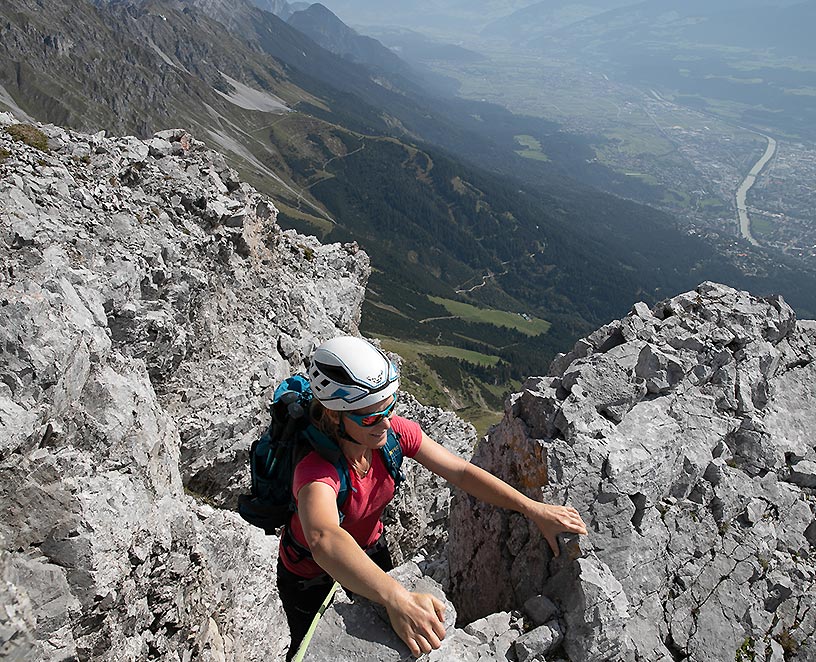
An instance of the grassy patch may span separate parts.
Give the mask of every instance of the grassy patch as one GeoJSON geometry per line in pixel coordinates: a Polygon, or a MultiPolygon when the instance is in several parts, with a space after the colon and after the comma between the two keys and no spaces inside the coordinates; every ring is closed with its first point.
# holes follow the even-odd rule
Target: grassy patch
{"type": "Polygon", "coordinates": [[[502,403],[507,391],[499,387],[483,383],[466,369],[454,379],[446,379],[432,363],[436,363],[434,356],[444,363],[447,359],[458,358],[477,365],[494,365],[498,358],[449,346],[438,346],[416,341],[403,341],[390,338],[381,338],[382,348],[399,354],[403,360],[401,371],[402,388],[409,392],[425,405],[436,406],[449,410],[455,410],[456,414],[473,425],[479,435],[485,434],[489,428],[500,420],[503,414],[502,403]],[[463,407],[454,405],[455,401],[468,404],[463,407]]]}
{"type": "Polygon", "coordinates": [[[804,87],[798,88],[789,88],[784,90],[784,94],[799,96],[816,96],[816,88],[804,87]]]}
{"type": "Polygon", "coordinates": [[[664,138],[651,132],[632,131],[630,127],[623,127],[603,132],[604,137],[622,153],[630,157],[634,157],[643,155],[664,156],[670,153],[675,149],[672,143],[664,138]]]}
{"type": "Polygon", "coordinates": [[[721,199],[711,197],[701,200],[699,204],[701,209],[708,210],[721,210],[726,208],[721,199]]]}
{"type": "Polygon", "coordinates": [[[431,301],[444,306],[451,314],[469,322],[484,323],[515,329],[529,336],[536,336],[547,332],[552,324],[542,319],[528,316],[523,318],[521,314],[498,310],[479,308],[469,304],[439,297],[429,297],[431,301]]]}
{"type": "Polygon", "coordinates": [[[371,305],[384,310],[388,311],[405,319],[406,320],[410,320],[411,318],[395,307],[391,305],[369,299],[366,301],[371,305]]]}
{"type": "Polygon", "coordinates": [[[751,232],[757,236],[761,236],[769,234],[774,230],[774,224],[767,218],[755,214],[750,217],[750,222],[751,232]]]}
{"type": "Polygon", "coordinates": [[[515,153],[524,158],[547,162],[549,159],[543,152],[530,150],[517,150],[515,153]]]}
{"type": "Polygon", "coordinates": [[[746,637],[742,644],[735,654],[735,662],[752,662],[756,659],[755,644],[754,638],[746,637]]]}
{"type": "Polygon", "coordinates": [[[280,226],[286,229],[294,229],[304,234],[313,234],[319,237],[324,237],[333,229],[334,225],[328,220],[292,207],[284,203],[280,199],[276,199],[275,204],[279,211],[278,221],[280,226]]]}
{"type": "Polygon", "coordinates": [[[420,358],[420,353],[432,356],[451,357],[460,359],[476,365],[493,366],[499,362],[499,357],[488,355],[474,351],[446,345],[434,345],[417,341],[402,341],[394,339],[382,339],[382,344],[386,349],[397,353],[407,360],[416,360],[420,358]]]}
{"type": "Polygon", "coordinates": [[[491,427],[499,422],[502,418],[504,412],[498,412],[488,411],[474,407],[470,407],[456,413],[461,417],[468,421],[476,429],[477,433],[480,437],[486,434],[491,427]]]}
{"type": "Polygon", "coordinates": [[[0,164],[1,164],[6,161],[6,159],[10,156],[10,152],[4,148],[0,148],[0,164]]]}
{"type": "Polygon", "coordinates": [[[628,177],[636,178],[648,184],[653,185],[659,185],[659,181],[652,175],[648,173],[634,172],[625,172],[624,174],[628,177]]]}
{"type": "Polygon", "coordinates": [[[514,135],[514,141],[526,149],[520,150],[516,150],[516,154],[517,154],[523,157],[541,161],[550,161],[549,157],[544,152],[541,148],[540,142],[530,135],[514,135]]]}
{"type": "Polygon", "coordinates": [[[764,79],[756,77],[752,78],[744,78],[731,76],[710,74],[703,76],[703,79],[708,80],[721,80],[732,83],[750,85],[765,83],[764,79]]]}
{"type": "Polygon", "coordinates": [[[673,189],[666,191],[663,197],[663,202],[667,204],[683,207],[689,207],[691,202],[689,194],[683,191],[680,191],[673,189]]]}
{"type": "Polygon", "coordinates": [[[26,124],[15,124],[6,128],[6,132],[15,140],[26,144],[41,151],[48,151],[48,140],[46,135],[34,126],[26,124]]]}

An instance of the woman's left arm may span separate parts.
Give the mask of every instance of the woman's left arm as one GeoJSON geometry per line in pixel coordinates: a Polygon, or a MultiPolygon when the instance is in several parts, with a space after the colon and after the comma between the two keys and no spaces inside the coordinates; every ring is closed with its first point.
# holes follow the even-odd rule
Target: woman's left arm
{"type": "Polygon", "coordinates": [[[422,442],[415,458],[421,464],[454,485],[480,500],[493,505],[522,513],[536,524],[546,539],[555,556],[560,555],[556,536],[563,532],[586,534],[587,530],[581,517],[575,508],[548,504],[536,501],[527,497],[497,477],[453,454],[423,433],[422,442]]]}

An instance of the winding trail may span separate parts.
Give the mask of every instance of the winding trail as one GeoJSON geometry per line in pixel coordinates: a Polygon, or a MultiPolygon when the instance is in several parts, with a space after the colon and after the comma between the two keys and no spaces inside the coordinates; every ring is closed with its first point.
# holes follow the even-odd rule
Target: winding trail
{"type": "Polygon", "coordinates": [[[736,193],[736,203],[739,222],[740,232],[744,238],[754,246],[760,246],[760,244],[753,236],[751,232],[751,226],[746,204],[747,193],[754,184],[761,171],[774,155],[777,148],[777,143],[775,139],[769,136],[763,135],[768,140],[768,145],[764,154],[755,164],[738,189],[736,193]]]}

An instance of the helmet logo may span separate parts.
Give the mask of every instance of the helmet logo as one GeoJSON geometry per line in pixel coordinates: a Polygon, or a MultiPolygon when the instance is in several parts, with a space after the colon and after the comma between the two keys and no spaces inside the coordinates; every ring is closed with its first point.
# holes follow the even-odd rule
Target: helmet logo
{"type": "Polygon", "coordinates": [[[384,370],[380,370],[376,375],[369,376],[368,379],[369,382],[374,384],[378,384],[382,379],[384,374],[384,370]]]}

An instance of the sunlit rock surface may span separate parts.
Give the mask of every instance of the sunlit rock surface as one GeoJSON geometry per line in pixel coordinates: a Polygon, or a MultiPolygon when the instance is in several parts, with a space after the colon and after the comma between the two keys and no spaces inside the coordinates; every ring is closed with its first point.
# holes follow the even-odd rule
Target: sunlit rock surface
{"type": "Polygon", "coordinates": [[[816,324],[798,321],[781,298],[761,299],[717,284],[705,283],[695,290],[654,306],[636,305],[630,314],[578,342],[573,352],[554,361],[550,376],[529,379],[523,391],[510,398],[505,419],[478,448],[473,460],[525,490],[529,495],[577,507],[588,524],[590,536],[567,543],[560,558],[554,561],[540,534],[521,517],[478,504],[461,494],[451,514],[451,597],[464,621],[512,608],[541,593],[559,606],[565,637],[563,647],[570,660],[700,660],[765,659],[816,660],[816,534],[813,463],[816,458],[816,324]],[[487,577],[492,590],[477,590],[487,577]]]}
{"type": "MultiPolygon", "coordinates": [[[[232,511],[237,495],[248,490],[247,450],[268,423],[266,408],[278,381],[300,370],[314,345],[339,333],[356,333],[369,268],[367,256],[353,244],[323,246],[313,238],[279,229],[274,204],[243,182],[222,158],[182,130],[163,131],[148,141],[76,133],[52,126],[34,126],[48,138],[47,152],[14,140],[4,128],[17,123],[9,114],[0,114],[0,493],[0,571],[4,609],[0,611],[0,651],[5,659],[281,660],[288,644],[288,631],[276,592],[274,571],[278,540],[250,527],[232,511]]],[[[447,540],[449,488],[422,468],[406,462],[407,480],[389,514],[389,544],[398,562],[418,555],[439,558],[447,540]]],[[[455,452],[468,456],[475,442],[473,429],[448,412],[424,407],[406,395],[400,408],[455,452]]],[[[447,564],[438,562],[430,571],[445,581],[447,564]]]]}

